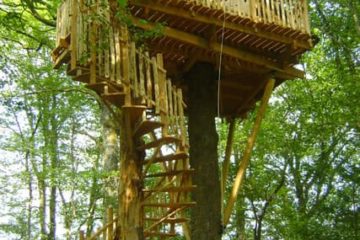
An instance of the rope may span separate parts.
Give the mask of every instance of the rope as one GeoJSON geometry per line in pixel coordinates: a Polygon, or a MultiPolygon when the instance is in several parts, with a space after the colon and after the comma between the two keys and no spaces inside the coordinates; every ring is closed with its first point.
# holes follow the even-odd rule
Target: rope
{"type": "Polygon", "coordinates": [[[221,79],[222,70],[221,72],[222,67],[223,51],[224,42],[225,26],[226,17],[225,8],[225,1],[223,0],[223,21],[222,28],[221,41],[221,45],[219,61],[218,81],[218,89],[217,96],[218,100],[217,105],[217,114],[220,119],[220,97],[221,79]]]}

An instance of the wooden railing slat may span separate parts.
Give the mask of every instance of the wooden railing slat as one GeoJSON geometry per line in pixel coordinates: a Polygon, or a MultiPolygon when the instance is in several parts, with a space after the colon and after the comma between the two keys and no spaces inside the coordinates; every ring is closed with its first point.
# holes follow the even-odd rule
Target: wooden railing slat
{"type": "Polygon", "coordinates": [[[155,98],[155,113],[158,114],[160,113],[160,102],[159,85],[159,80],[158,71],[157,62],[155,57],[153,57],[152,60],[153,74],[154,78],[154,82],[155,98]]]}
{"type": "Polygon", "coordinates": [[[153,80],[151,77],[151,60],[147,51],[145,54],[146,57],[145,60],[146,81],[146,85],[147,103],[147,107],[152,107],[153,98],[153,94],[152,85],[153,80]]]}

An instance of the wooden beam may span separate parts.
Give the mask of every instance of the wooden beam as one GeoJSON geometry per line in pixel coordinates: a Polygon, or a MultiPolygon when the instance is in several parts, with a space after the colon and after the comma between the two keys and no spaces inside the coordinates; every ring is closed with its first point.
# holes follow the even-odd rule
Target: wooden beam
{"type": "Polygon", "coordinates": [[[224,196],[226,185],[226,181],[230,164],[230,159],[232,151],[233,145],[234,134],[236,125],[236,122],[234,118],[231,118],[229,124],[228,134],[227,139],[224,161],[222,165],[221,184],[221,192],[222,202],[221,200],[222,206],[222,213],[223,211],[223,204],[224,196]]]}
{"type": "Polygon", "coordinates": [[[264,116],[267,106],[269,100],[272,92],[275,85],[275,79],[270,79],[267,83],[266,87],[261,103],[260,107],[258,111],[252,131],[247,141],[247,144],[242,158],[240,164],[234,183],[231,194],[227,203],[226,210],[225,208],[223,223],[225,227],[228,224],[234,204],[237,198],[238,193],[242,183],[245,175],[245,171],[248,167],[250,158],[256,139],[258,133],[261,125],[262,120],[264,116]]]}
{"type": "MultiPolygon", "coordinates": [[[[174,16],[200,22],[206,24],[217,26],[222,28],[223,24],[222,20],[200,14],[198,14],[193,11],[185,10],[178,7],[173,7],[169,5],[161,4],[155,2],[157,1],[141,0],[131,0],[130,4],[160,12],[174,16]]],[[[226,21],[225,24],[226,28],[236,31],[241,32],[263,38],[287,44],[293,44],[294,39],[276,34],[256,28],[256,22],[251,26],[247,26],[226,21]]],[[[308,41],[296,41],[297,46],[302,48],[309,49],[313,47],[312,43],[308,41]]]]}
{"type": "MultiPolygon", "coordinates": [[[[253,63],[258,65],[263,66],[276,71],[283,72],[293,77],[304,78],[304,72],[295,68],[291,67],[286,67],[282,68],[280,64],[269,60],[255,54],[226,45],[225,44],[222,48],[220,43],[215,42],[211,42],[199,36],[164,26],[163,29],[163,34],[168,37],[173,38],[186,43],[194,45],[200,48],[214,50],[212,51],[221,52],[222,49],[223,54],[240,59],[240,60],[253,63]]],[[[146,22],[141,19],[135,17],[131,17],[133,24],[138,27],[142,28],[145,30],[153,30],[156,26],[154,23],[146,22]]]]}

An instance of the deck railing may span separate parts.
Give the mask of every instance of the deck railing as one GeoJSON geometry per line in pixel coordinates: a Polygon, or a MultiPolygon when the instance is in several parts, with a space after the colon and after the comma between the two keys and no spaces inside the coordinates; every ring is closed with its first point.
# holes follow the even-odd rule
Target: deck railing
{"type": "Polygon", "coordinates": [[[267,24],[274,24],[285,28],[289,28],[306,33],[310,33],[308,10],[307,1],[305,0],[186,0],[200,6],[203,6],[214,9],[223,10],[228,14],[250,19],[255,22],[267,24]]]}
{"type": "MultiPolygon", "coordinates": [[[[174,86],[167,76],[163,63],[162,55],[160,54],[151,57],[148,52],[136,47],[135,42],[130,42],[126,27],[120,25],[112,26],[110,17],[109,8],[105,1],[99,0],[64,0],[58,11],[56,42],[56,48],[53,52],[53,59],[55,62],[55,66],[59,66],[63,63],[61,55],[64,53],[70,55],[70,71],[82,71],[82,74],[88,74],[90,79],[90,84],[96,84],[100,82],[108,82],[120,86],[127,86],[132,102],[127,104],[140,104],[154,110],[154,115],[161,117],[162,122],[166,123],[164,135],[170,134],[181,139],[183,146],[187,143],[187,134],[184,117],[184,103],[181,89],[174,86]]],[[[105,86],[104,93],[111,94],[105,86]]]]}

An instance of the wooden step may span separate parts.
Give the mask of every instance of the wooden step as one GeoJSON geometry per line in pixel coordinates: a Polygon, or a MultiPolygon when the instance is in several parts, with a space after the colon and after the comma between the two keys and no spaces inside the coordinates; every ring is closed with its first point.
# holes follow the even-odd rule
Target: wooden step
{"type": "Polygon", "coordinates": [[[64,49],[64,51],[56,58],[56,62],[54,64],[53,68],[55,69],[59,69],[62,64],[65,64],[69,62],[70,60],[70,50],[66,49],[64,49]]]}
{"type": "Polygon", "coordinates": [[[181,140],[175,137],[169,136],[165,137],[163,137],[161,138],[146,144],[138,147],[137,148],[138,151],[142,151],[153,148],[160,147],[162,145],[173,143],[180,143],[181,141],[181,140]]]}
{"type": "Polygon", "coordinates": [[[164,156],[158,157],[151,161],[150,159],[146,159],[144,162],[144,164],[155,163],[164,162],[168,161],[179,160],[186,159],[188,156],[188,154],[184,152],[178,152],[178,153],[166,155],[164,156]]]}
{"type": "Polygon", "coordinates": [[[146,203],[142,203],[142,206],[147,207],[156,207],[165,208],[176,209],[184,207],[191,207],[196,205],[196,203],[194,202],[175,203],[148,203],[144,202],[146,203]]]}
{"type": "Polygon", "coordinates": [[[102,97],[106,100],[110,102],[115,105],[115,106],[120,107],[124,105],[125,95],[125,93],[121,92],[116,92],[118,93],[113,93],[101,94],[102,97]]]}
{"type": "Polygon", "coordinates": [[[165,237],[174,237],[179,236],[175,233],[168,233],[158,232],[148,231],[144,231],[144,236],[147,237],[160,237],[160,239],[164,238],[165,237]]]}
{"type": "Polygon", "coordinates": [[[73,76],[73,80],[78,81],[84,83],[89,83],[90,79],[90,72],[86,69],[77,69],[77,71],[75,75],[73,76]]]}
{"type": "Polygon", "coordinates": [[[95,83],[90,84],[90,83],[86,85],[88,88],[94,90],[94,91],[103,93],[104,88],[107,86],[108,88],[108,92],[110,93],[114,93],[121,92],[123,91],[123,87],[120,85],[115,85],[110,82],[106,81],[103,81],[95,83]]]}
{"type": "Polygon", "coordinates": [[[124,111],[124,112],[128,112],[130,115],[131,121],[133,122],[138,121],[140,117],[141,117],[143,113],[147,108],[146,106],[140,105],[126,105],[122,106],[122,108],[124,111]]]}
{"type": "MultiPolygon", "coordinates": [[[[190,220],[186,218],[168,218],[164,220],[161,222],[166,223],[171,223],[169,224],[176,223],[182,223],[187,222],[190,220]]],[[[160,218],[146,218],[143,220],[147,221],[152,222],[157,222],[163,220],[160,218]]]]}
{"type": "Polygon", "coordinates": [[[137,138],[142,136],[153,131],[158,128],[163,127],[161,126],[165,125],[160,122],[155,121],[151,121],[145,120],[147,121],[142,121],[137,127],[134,132],[133,136],[135,137],[133,138],[137,138]]]}
{"type": "Polygon", "coordinates": [[[143,189],[142,191],[147,193],[158,192],[188,192],[192,191],[197,187],[194,185],[190,186],[183,186],[173,187],[169,187],[154,189],[143,189]]]}
{"type": "Polygon", "coordinates": [[[183,174],[188,174],[188,175],[193,173],[196,171],[193,169],[190,169],[186,170],[178,170],[166,172],[157,173],[153,174],[149,174],[144,177],[147,178],[162,177],[173,176],[183,174]]]}

